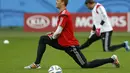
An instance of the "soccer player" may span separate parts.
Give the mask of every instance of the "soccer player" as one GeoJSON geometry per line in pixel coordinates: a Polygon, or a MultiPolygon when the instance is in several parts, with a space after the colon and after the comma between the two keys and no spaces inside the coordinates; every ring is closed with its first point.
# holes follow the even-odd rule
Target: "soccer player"
{"type": "Polygon", "coordinates": [[[114,51],[123,47],[128,51],[130,51],[130,48],[128,44],[128,41],[124,41],[124,42],[118,45],[112,45],[111,47],[111,38],[113,31],[113,29],[108,17],[108,16],[105,9],[102,4],[98,3],[97,3],[93,0],[86,0],[85,3],[85,4],[88,8],[88,9],[92,10],[93,26],[92,31],[91,29],[90,35],[88,39],[85,43],[80,46],[80,49],[84,49],[84,48],[89,46],[94,42],[100,39],[102,40],[103,50],[103,51],[107,52],[114,51]]]}
{"type": "Polygon", "coordinates": [[[117,67],[119,67],[120,64],[119,63],[118,59],[116,55],[111,56],[110,58],[102,59],[97,59],[90,62],[87,62],[86,58],[84,56],[80,50],[79,48],[79,44],[78,40],[74,37],[74,32],[73,28],[72,19],[70,14],[66,8],[67,4],[68,4],[68,0],[56,0],[56,6],[59,10],[60,12],[58,16],[57,27],[56,31],[53,33],[51,33],[47,35],[41,36],[39,42],[37,53],[37,55],[36,59],[34,63],[28,66],[23,67],[26,69],[37,69],[41,68],[40,65],[41,60],[44,52],[45,52],[46,48],[46,46],[47,44],[57,49],[65,51],[67,54],[73,58],[75,62],[83,68],[92,68],[100,66],[108,63],[112,63],[113,64],[117,67]]]}

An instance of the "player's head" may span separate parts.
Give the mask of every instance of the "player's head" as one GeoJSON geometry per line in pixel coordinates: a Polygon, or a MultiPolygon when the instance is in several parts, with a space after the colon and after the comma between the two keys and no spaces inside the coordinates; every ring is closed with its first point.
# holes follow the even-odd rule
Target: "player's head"
{"type": "Polygon", "coordinates": [[[68,0],[56,0],[56,7],[59,9],[64,6],[66,7],[68,3],[68,0]]]}
{"type": "Polygon", "coordinates": [[[85,3],[85,4],[88,8],[88,9],[92,10],[93,9],[96,2],[93,0],[86,0],[85,3]]]}

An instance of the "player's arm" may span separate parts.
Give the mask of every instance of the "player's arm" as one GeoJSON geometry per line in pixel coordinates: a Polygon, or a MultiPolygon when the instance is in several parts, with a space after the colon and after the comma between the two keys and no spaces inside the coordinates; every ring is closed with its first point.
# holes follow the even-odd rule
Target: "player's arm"
{"type": "Polygon", "coordinates": [[[52,36],[53,39],[57,39],[61,33],[63,29],[61,26],[58,26],[56,30],[52,36]]]}
{"type": "Polygon", "coordinates": [[[93,25],[93,30],[91,30],[91,34],[96,33],[97,36],[100,36],[101,32],[100,33],[101,26],[99,22],[95,22],[94,20],[93,25]]]}
{"type": "Polygon", "coordinates": [[[57,28],[55,32],[53,33],[51,38],[53,39],[57,39],[59,37],[63,30],[66,24],[67,18],[66,16],[61,16],[60,19],[60,21],[57,28]]]}
{"type": "Polygon", "coordinates": [[[97,9],[97,13],[100,15],[101,19],[101,21],[97,23],[95,21],[96,26],[94,27],[96,27],[96,31],[95,31],[98,37],[99,36],[101,35],[100,29],[102,26],[102,24],[103,26],[107,18],[107,16],[105,8],[103,6],[99,6],[97,9]]]}
{"type": "Polygon", "coordinates": [[[102,6],[101,6],[97,9],[99,14],[100,14],[101,20],[100,24],[103,25],[104,25],[105,22],[107,18],[107,13],[104,7],[102,6]]]}

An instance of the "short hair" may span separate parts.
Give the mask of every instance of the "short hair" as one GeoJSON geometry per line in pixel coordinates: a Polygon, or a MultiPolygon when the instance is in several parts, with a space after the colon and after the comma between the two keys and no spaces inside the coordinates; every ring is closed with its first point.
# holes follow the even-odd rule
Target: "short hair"
{"type": "Polygon", "coordinates": [[[62,0],[65,4],[66,7],[68,3],[68,0],[62,0]]]}
{"type": "Polygon", "coordinates": [[[93,0],[86,0],[85,3],[86,4],[90,3],[91,4],[95,3],[95,1],[93,0]]]}

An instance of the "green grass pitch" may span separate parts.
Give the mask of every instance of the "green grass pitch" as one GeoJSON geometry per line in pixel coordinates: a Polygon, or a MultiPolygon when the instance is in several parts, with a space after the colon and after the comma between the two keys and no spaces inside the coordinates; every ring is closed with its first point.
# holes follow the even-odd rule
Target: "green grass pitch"
{"type": "MultiPolygon", "coordinates": [[[[34,70],[28,70],[24,69],[24,66],[28,65],[34,62],[34,61],[36,57],[36,53],[39,37],[46,33],[42,33],[30,32],[32,33],[26,32],[26,33],[21,30],[14,30],[4,29],[0,29],[0,73],[48,73],[48,70],[51,65],[58,65],[62,67],[63,71],[63,73],[130,73],[130,52],[126,52],[124,48],[121,48],[121,49],[114,52],[103,52],[101,41],[101,40],[98,41],[94,43],[89,47],[81,51],[83,52],[83,53],[86,57],[88,61],[90,61],[97,58],[103,58],[112,57],[110,56],[114,54],[118,55],[120,63],[121,63],[121,67],[119,68],[118,69],[113,67],[112,64],[108,64],[103,66],[92,69],[83,69],[78,66],[72,59],[72,58],[67,55],[64,51],[60,51],[53,48],[49,46],[47,46],[46,51],[43,56],[41,63],[41,66],[42,68],[38,70],[32,69],[34,70]],[[7,39],[11,42],[7,45],[3,44],[3,40],[4,40],[7,39]]],[[[130,41],[130,33],[124,33],[114,32],[113,36],[112,37],[112,43],[110,44],[119,44],[126,40],[130,41]]],[[[89,34],[90,33],[81,32],[83,33],[75,33],[76,38],[78,39],[81,44],[86,40],[89,34]]]]}

